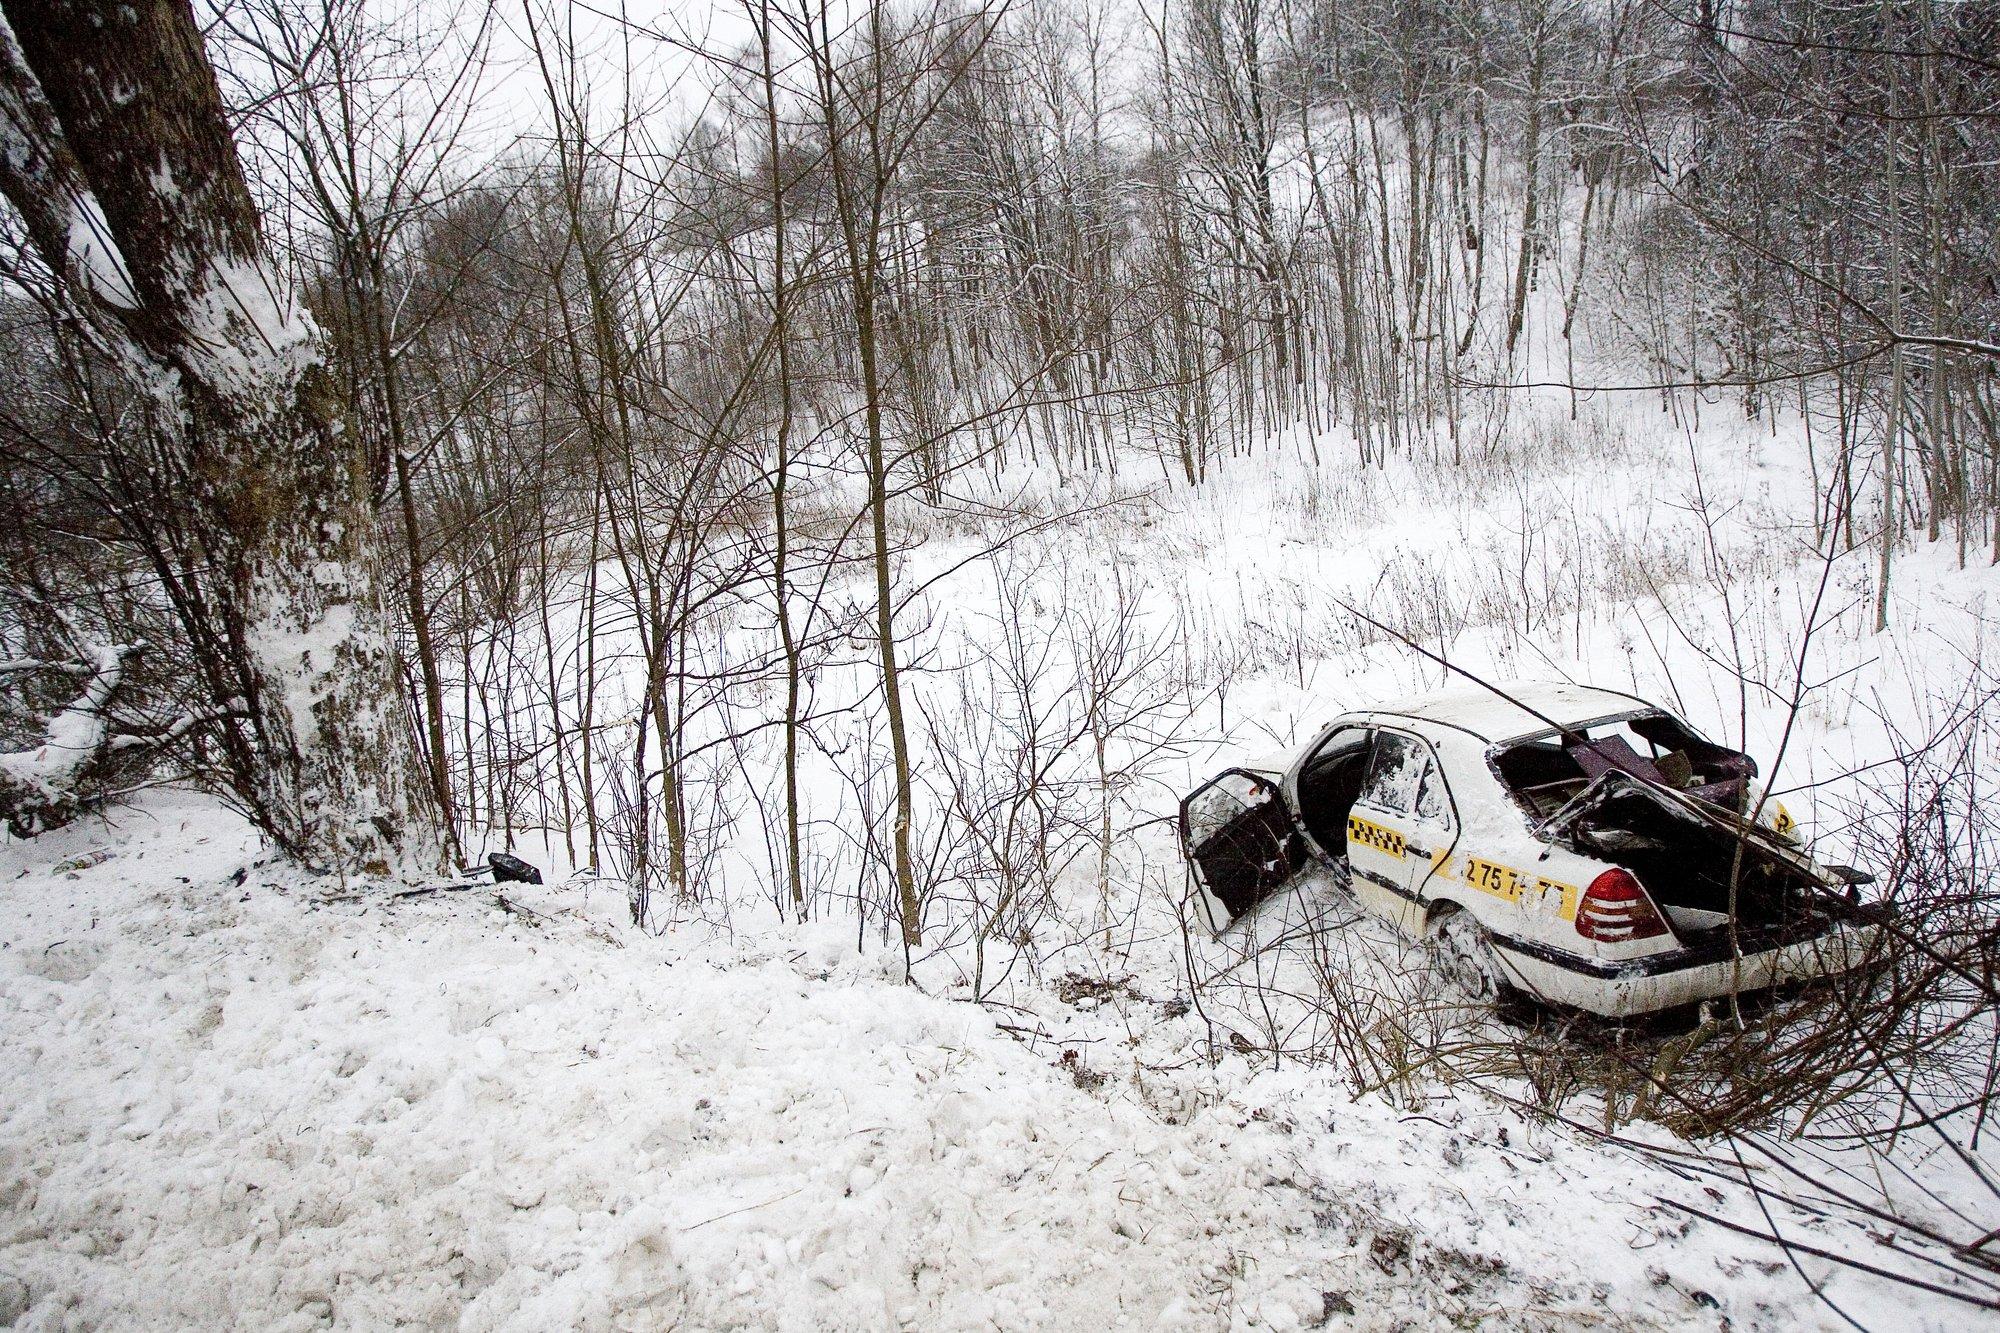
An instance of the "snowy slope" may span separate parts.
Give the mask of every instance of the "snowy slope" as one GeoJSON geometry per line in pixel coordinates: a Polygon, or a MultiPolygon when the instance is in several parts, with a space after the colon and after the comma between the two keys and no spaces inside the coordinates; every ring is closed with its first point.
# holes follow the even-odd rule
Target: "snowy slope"
{"type": "MultiPolygon", "coordinates": [[[[196,798],[156,795],[143,809],[0,852],[0,1030],[11,1064],[0,1142],[0,1311],[23,1327],[880,1328],[1430,1327],[1444,1324],[1782,1327],[1829,1322],[1782,1273],[1780,1256],[1692,1226],[1655,1197],[1667,1193],[1718,1208],[1708,1177],[1595,1146],[1472,1098],[1409,1115],[1295,1067],[1204,1063],[1198,1018],[1134,985],[1048,987],[1032,1012],[974,1007],[893,983],[901,964],[820,928],[735,937],[688,927],[654,938],[620,924],[622,894],[599,885],[487,890],[400,899],[355,895],[258,863],[251,835],[196,798]]],[[[1904,1326],[1958,1328],[1959,1310],[1943,1307],[1904,1326]]]]}
{"type": "MultiPolygon", "coordinates": [[[[1436,617],[1408,627],[1481,673],[1584,678],[1662,699],[1770,764],[1786,731],[1783,699],[1742,689],[1734,666],[1783,686],[1816,577],[1796,522],[1811,475],[1794,438],[1712,427],[1701,440],[1705,484],[1723,518],[1701,531],[1682,454],[1657,424],[1613,416],[1574,458],[1556,446],[1488,468],[1240,472],[1131,516],[1083,519],[1039,539],[1041,562],[979,568],[954,582],[934,635],[978,645],[1009,576],[1033,579],[1033,611],[1085,600],[1104,568],[1128,569],[1194,700],[1122,799],[1108,891],[1081,864],[1030,948],[989,941],[980,1006],[963,922],[940,904],[911,986],[876,917],[862,935],[835,901],[814,927],[776,925],[757,848],[737,846],[702,904],[659,911],[661,934],[631,928],[622,884],[565,879],[558,836],[523,829],[517,848],[552,871],[550,887],[409,896],[306,879],[267,860],[243,825],[204,800],[170,793],[0,853],[0,1041],[11,1077],[0,1105],[0,1322],[31,1328],[750,1328],[1847,1327],[1959,1330],[1988,1312],[1728,1230],[1731,1224],[1949,1286],[1967,1277],[1787,1172],[1786,1162],[1960,1236],[2000,1222],[1976,1169],[1919,1135],[1881,1159],[1780,1142],[1746,1149],[1753,1173],[1808,1205],[1757,1199],[1729,1145],[1688,1145],[1642,1125],[1593,1134],[1590,1095],[1564,1102],[1565,1125],[1428,1070],[1355,1083],[1412,1052],[1323,1060],[1355,994],[1402,1005],[1421,960],[1325,884],[1306,884],[1221,941],[1184,940],[1174,909],[1184,882],[1168,821],[1180,792],[1214,768],[1294,743],[1340,709],[1442,684],[1438,668],[1349,622],[1338,600],[1436,617]]],[[[1840,615],[1817,634],[1807,674],[1830,682],[1807,697],[1778,782],[1805,827],[1840,856],[1856,770],[1928,730],[1924,708],[1979,684],[1995,574],[1921,547],[1901,563],[1892,634],[1872,633],[1866,549],[1831,571],[1840,615]]],[[[991,534],[934,535],[912,561],[948,566],[991,534]]],[[[1491,1019],[1452,1010],[1438,1020],[1471,1042],[1494,1040],[1491,1019]]],[[[824,821],[853,818],[823,782],[824,821]]]]}

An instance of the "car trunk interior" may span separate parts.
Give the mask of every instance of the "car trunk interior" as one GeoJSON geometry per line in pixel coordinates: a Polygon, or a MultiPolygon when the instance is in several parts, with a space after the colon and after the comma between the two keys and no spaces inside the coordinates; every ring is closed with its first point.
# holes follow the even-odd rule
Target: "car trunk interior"
{"type": "Polygon", "coordinates": [[[1622,772],[1603,779],[1548,831],[1550,836],[1579,852],[1623,867],[1638,878],[1684,944],[1695,945],[1728,929],[1734,881],[1738,939],[1750,942],[1787,936],[1829,922],[1831,901],[1815,876],[1765,843],[1765,833],[1749,832],[1719,809],[1710,817],[1622,772]]]}

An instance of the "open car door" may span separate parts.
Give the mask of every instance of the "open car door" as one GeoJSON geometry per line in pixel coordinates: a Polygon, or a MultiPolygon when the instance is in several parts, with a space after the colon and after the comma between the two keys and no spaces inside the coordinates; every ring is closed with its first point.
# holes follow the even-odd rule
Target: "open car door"
{"type": "Polygon", "coordinates": [[[1180,806],[1180,830],[1183,847],[1211,931],[1218,933],[1292,878],[1301,865],[1303,851],[1296,827],[1275,781],[1245,769],[1228,769],[1187,797],[1180,806]]]}

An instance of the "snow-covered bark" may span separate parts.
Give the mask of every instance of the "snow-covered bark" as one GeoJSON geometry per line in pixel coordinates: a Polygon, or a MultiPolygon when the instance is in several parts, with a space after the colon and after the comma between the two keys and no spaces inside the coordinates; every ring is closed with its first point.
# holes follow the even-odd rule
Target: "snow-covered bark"
{"type": "Polygon", "coordinates": [[[345,437],[321,335],[268,255],[194,20],[184,0],[69,0],[48,5],[6,0],[0,43],[0,187],[21,215],[38,254],[58,273],[77,323],[128,371],[147,404],[146,464],[172,501],[171,512],[143,517],[157,539],[153,552],[215,704],[225,711],[219,740],[237,797],[282,849],[311,866],[348,873],[378,873],[432,858],[435,842],[427,812],[413,808],[399,690],[376,596],[371,485],[357,443],[345,437]]]}

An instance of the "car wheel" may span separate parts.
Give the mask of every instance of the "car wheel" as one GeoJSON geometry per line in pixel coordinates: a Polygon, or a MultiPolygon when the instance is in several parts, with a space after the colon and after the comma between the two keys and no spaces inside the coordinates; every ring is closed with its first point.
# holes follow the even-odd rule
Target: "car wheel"
{"type": "Polygon", "coordinates": [[[1448,982],[1475,1003],[1494,1003],[1501,999],[1504,987],[1499,968],[1484,929],[1472,915],[1460,908],[1448,911],[1431,926],[1428,937],[1433,963],[1448,982]]]}

